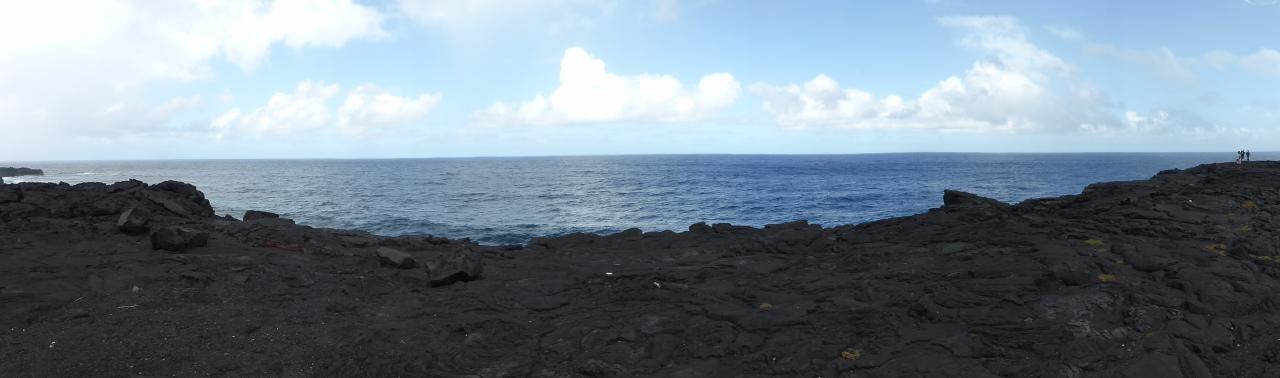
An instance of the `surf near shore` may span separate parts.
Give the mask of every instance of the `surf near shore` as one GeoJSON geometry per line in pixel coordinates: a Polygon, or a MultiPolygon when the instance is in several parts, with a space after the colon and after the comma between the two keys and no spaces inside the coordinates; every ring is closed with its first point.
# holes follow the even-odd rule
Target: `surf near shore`
{"type": "Polygon", "coordinates": [[[61,185],[29,182],[0,186],[0,354],[0,370],[20,375],[477,375],[481,376],[644,375],[714,376],[768,374],[899,376],[1026,376],[1031,375],[1272,376],[1280,373],[1280,330],[1277,326],[1280,250],[1273,214],[1280,208],[1280,163],[1254,162],[1245,165],[1219,164],[1162,172],[1149,180],[1092,184],[1079,195],[1031,200],[1012,205],[962,192],[944,192],[944,206],[920,215],[826,228],[800,221],[757,228],[700,222],[683,232],[630,230],[610,235],[578,234],[533,240],[524,245],[492,246],[430,236],[382,237],[359,231],[311,228],[265,212],[247,213],[242,220],[218,216],[196,187],[178,182],[61,185]]]}

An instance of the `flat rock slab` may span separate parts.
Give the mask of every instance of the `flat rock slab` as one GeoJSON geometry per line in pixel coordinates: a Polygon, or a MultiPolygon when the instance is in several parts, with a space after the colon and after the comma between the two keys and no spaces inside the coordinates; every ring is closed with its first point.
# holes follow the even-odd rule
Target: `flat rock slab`
{"type": "Polygon", "coordinates": [[[381,247],[377,249],[376,253],[380,263],[385,266],[395,267],[401,269],[410,269],[417,266],[417,262],[410,254],[393,248],[385,247],[381,247]]]}

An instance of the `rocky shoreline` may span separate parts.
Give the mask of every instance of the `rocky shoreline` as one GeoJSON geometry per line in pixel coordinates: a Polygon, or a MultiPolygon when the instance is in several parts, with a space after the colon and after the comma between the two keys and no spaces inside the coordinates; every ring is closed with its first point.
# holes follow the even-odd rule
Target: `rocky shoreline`
{"type": "Polygon", "coordinates": [[[1280,222],[1280,162],[1250,162],[1165,171],[1148,180],[1092,184],[1079,195],[1030,200],[1011,205],[961,192],[944,192],[944,206],[920,215],[827,228],[801,221],[762,227],[696,224],[684,232],[630,230],[607,236],[581,234],[535,239],[522,246],[492,246],[429,236],[380,237],[359,231],[311,228],[267,212],[246,213],[243,220],[217,216],[197,188],[181,183],[0,184],[0,370],[11,376],[163,375],[168,376],[739,376],[1035,376],[1280,377],[1280,222]]]}

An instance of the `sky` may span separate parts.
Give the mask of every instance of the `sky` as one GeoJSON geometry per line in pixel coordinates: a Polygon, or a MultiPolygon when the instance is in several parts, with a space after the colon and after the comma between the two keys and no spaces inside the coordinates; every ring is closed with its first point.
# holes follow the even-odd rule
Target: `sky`
{"type": "Polygon", "coordinates": [[[223,158],[377,158],[706,153],[757,154],[838,154],[895,152],[1140,152],[1280,150],[1280,0],[1132,1],[996,1],[950,0],[897,1],[533,0],[292,0],[258,1],[0,0],[0,161],[223,158]]]}

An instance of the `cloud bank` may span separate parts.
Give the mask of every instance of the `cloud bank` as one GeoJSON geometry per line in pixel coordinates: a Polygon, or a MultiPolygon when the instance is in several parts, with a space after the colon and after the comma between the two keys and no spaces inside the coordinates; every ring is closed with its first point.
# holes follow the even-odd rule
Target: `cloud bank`
{"type": "Polygon", "coordinates": [[[1071,129],[1113,121],[1106,115],[1109,105],[1097,92],[1085,87],[1073,87],[1067,79],[1073,68],[1056,56],[1030,43],[1017,20],[1007,17],[964,17],[939,17],[938,24],[966,32],[959,42],[962,47],[985,53],[988,58],[975,62],[962,75],[947,77],[912,99],[890,94],[880,97],[856,88],[842,88],[833,78],[820,74],[806,83],[785,85],[753,84],[750,90],[762,98],[764,111],[772,116],[777,124],[791,128],[834,127],[857,129],[889,129],[904,128],[975,132],[1003,132],[1071,129]]]}
{"type": "Polygon", "coordinates": [[[265,105],[249,111],[233,108],[214,119],[209,126],[221,139],[230,135],[274,136],[302,136],[311,133],[335,132],[348,136],[355,136],[383,131],[398,131],[424,119],[428,112],[438,104],[442,97],[441,93],[421,94],[415,97],[401,97],[382,90],[371,84],[360,85],[350,91],[337,109],[331,109],[331,102],[341,91],[339,84],[326,84],[322,82],[302,81],[289,93],[279,92],[272,95],[265,105]]]}

